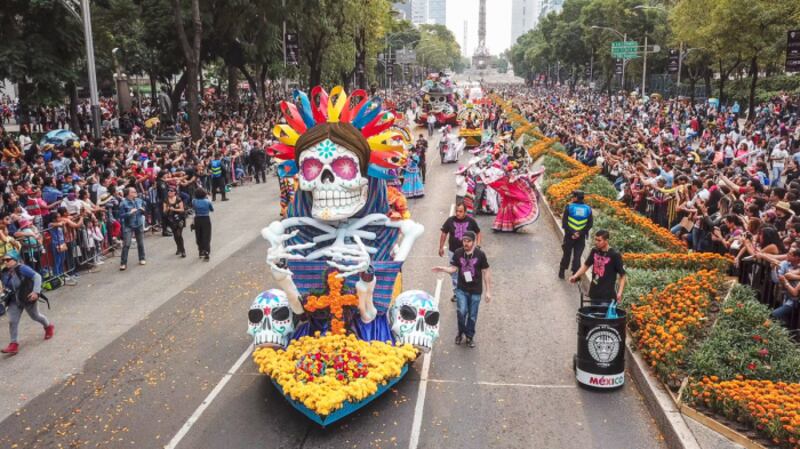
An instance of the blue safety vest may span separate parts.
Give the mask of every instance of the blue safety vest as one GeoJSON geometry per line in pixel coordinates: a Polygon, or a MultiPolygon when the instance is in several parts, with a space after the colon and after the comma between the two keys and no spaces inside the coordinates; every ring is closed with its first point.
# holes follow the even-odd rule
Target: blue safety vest
{"type": "Polygon", "coordinates": [[[588,205],[581,203],[570,203],[567,208],[567,225],[571,231],[581,232],[586,226],[591,213],[591,209],[588,205]]]}
{"type": "Polygon", "coordinates": [[[211,173],[212,177],[217,178],[221,177],[222,175],[222,162],[219,160],[212,160],[210,164],[211,173]]]}

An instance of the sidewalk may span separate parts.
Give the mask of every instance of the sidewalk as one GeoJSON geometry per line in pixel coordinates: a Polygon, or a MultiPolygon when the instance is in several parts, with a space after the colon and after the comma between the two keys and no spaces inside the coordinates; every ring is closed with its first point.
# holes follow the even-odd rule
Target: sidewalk
{"type": "MultiPolygon", "coordinates": [[[[24,315],[20,323],[20,353],[14,357],[0,355],[0,367],[4,375],[0,378],[0,422],[57,382],[81,371],[89,358],[143,319],[169,299],[205,275],[229,257],[247,245],[260,244],[260,229],[278,217],[278,183],[272,176],[266,184],[252,184],[232,190],[229,195],[231,201],[214,203],[216,211],[212,215],[212,249],[210,263],[198,259],[194,236],[187,225],[184,231],[188,258],[183,259],[175,255],[175,246],[172,238],[148,234],[145,240],[147,266],[136,265],[136,248],[131,248],[128,271],[118,272],[119,256],[108,258],[97,273],[81,273],[77,286],[64,286],[49,294],[52,310],[40,309],[55,325],[56,331],[53,340],[44,341],[42,328],[24,315]]],[[[1,318],[0,323],[0,345],[8,342],[7,318],[1,318]]]]}

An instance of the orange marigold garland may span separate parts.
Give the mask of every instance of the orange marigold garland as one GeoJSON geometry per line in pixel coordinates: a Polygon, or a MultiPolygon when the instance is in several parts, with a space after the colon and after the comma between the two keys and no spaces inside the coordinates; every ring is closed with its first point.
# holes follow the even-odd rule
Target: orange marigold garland
{"type": "Polygon", "coordinates": [[[726,270],[733,261],[733,257],[729,255],[722,255],[714,253],[700,253],[694,252],[685,254],[663,253],[652,254],[636,253],[624,253],[623,257],[626,267],[632,268],[655,269],[679,269],[698,270],[704,268],[712,268],[722,271],[726,270]]]}
{"type": "Polygon", "coordinates": [[[317,296],[309,295],[304,306],[305,310],[309,312],[313,312],[324,309],[328,309],[331,315],[331,333],[337,335],[344,335],[345,329],[343,318],[344,307],[349,306],[358,306],[358,299],[356,295],[350,294],[342,294],[342,289],[344,285],[344,278],[337,278],[337,272],[332,272],[327,275],[328,294],[317,296]]]}

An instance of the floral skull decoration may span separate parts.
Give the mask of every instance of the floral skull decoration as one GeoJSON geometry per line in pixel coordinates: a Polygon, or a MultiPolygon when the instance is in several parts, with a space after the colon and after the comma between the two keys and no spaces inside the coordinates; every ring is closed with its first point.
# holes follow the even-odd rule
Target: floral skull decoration
{"type": "Polygon", "coordinates": [[[392,331],[398,343],[406,343],[410,344],[427,353],[431,350],[433,342],[439,337],[439,317],[438,302],[429,293],[419,290],[408,290],[397,296],[392,307],[389,312],[392,331]]]}
{"type": "Polygon", "coordinates": [[[270,289],[259,294],[254,300],[248,312],[249,327],[248,332],[254,339],[255,347],[285,348],[288,343],[289,338],[294,332],[294,314],[291,309],[287,295],[280,289],[270,289]]]}
{"type": "Polygon", "coordinates": [[[326,138],[308,151],[303,152],[298,159],[299,179],[299,186],[301,190],[311,192],[313,201],[311,214],[315,218],[326,221],[334,221],[343,220],[353,216],[366,205],[368,194],[368,179],[362,175],[358,156],[354,152],[326,138]]]}

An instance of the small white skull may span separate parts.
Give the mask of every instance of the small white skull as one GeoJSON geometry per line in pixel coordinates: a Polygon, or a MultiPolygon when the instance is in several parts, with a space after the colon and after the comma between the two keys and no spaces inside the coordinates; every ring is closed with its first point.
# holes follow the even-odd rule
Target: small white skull
{"type": "Polygon", "coordinates": [[[329,139],[326,139],[301,154],[298,161],[299,177],[299,188],[304,191],[311,192],[313,201],[311,214],[314,218],[325,221],[337,221],[349,218],[363,208],[367,201],[368,189],[368,181],[366,177],[362,176],[359,158],[355,153],[333,142],[329,139]]]}
{"type": "Polygon", "coordinates": [[[419,290],[408,290],[397,296],[390,311],[390,322],[394,336],[398,343],[410,343],[423,352],[430,351],[433,343],[439,336],[439,320],[440,316],[437,301],[429,293],[419,290]]]}
{"type": "Polygon", "coordinates": [[[294,315],[289,305],[288,296],[280,289],[270,289],[259,294],[254,300],[248,313],[249,324],[247,333],[254,337],[254,346],[261,347],[284,348],[288,344],[289,338],[294,334],[294,315]]]}

